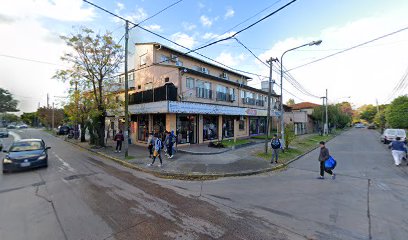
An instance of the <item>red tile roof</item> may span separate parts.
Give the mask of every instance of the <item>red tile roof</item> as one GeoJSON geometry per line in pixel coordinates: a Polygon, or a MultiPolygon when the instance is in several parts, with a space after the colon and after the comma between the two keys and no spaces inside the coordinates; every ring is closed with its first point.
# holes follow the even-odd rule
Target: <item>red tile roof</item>
{"type": "Polygon", "coordinates": [[[290,105],[290,106],[293,110],[308,109],[312,109],[321,105],[309,102],[301,102],[301,103],[290,105]]]}

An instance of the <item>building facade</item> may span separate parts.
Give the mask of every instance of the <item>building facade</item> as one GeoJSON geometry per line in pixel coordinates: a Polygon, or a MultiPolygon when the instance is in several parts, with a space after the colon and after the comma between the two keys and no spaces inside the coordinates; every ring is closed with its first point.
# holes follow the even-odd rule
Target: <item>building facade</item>
{"type": "MultiPolygon", "coordinates": [[[[163,134],[165,130],[174,131],[178,144],[195,144],[224,139],[244,138],[266,133],[267,99],[268,92],[248,86],[249,77],[204,61],[157,43],[142,43],[136,45],[135,64],[132,77],[133,81],[129,97],[130,129],[132,143],[146,144],[149,133],[163,134]]],[[[108,121],[113,130],[121,127],[122,118],[109,117],[108,121]]],[[[271,104],[272,110],[279,96],[273,94],[271,104]]],[[[272,117],[276,111],[271,111],[272,117]]]]}

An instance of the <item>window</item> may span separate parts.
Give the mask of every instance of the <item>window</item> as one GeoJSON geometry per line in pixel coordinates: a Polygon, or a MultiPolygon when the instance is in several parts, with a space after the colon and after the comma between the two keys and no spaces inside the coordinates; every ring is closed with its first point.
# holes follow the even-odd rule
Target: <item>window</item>
{"type": "Polygon", "coordinates": [[[197,80],[196,83],[196,95],[199,99],[200,98],[212,99],[212,92],[211,83],[202,81],[201,80],[197,80]]]}
{"type": "Polygon", "coordinates": [[[119,79],[119,83],[123,83],[124,81],[124,76],[120,76],[119,79]]]}
{"type": "Polygon", "coordinates": [[[203,140],[210,140],[217,139],[218,137],[218,116],[204,115],[203,118],[203,140]]]}
{"type": "Polygon", "coordinates": [[[161,55],[160,59],[160,63],[169,63],[169,57],[164,55],[161,55]]]}
{"type": "Polygon", "coordinates": [[[244,129],[245,131],[245,117],[244,119],[239,121],[239,130],[243,131],[244,129]]]}
{"type": "Polygon", "coordinates": [[[229,138],[234,137],[234,117],[232,116],[223,116],[223,124],[222,133],[224,138],[229,138]]]}
{"type": "Polygon", "coordinates": [[[138,85],[137,88],[139,90],[141,90],[141,85],[138,85]]]}
{"type": "Polygon", "coordinates": [[[151,83],[146,83],[145,86],[145,90],[149,90],[153,88],[153,84],[151,83]]]}
{"type": "Polygon", "coordinates": [[[176,61],[176,66],[183,66],[183,62],[181,61],[176,61]]]}
{"type": "Polygon", "coordinates": [[[142,66],[146,64],[147,60],[147,54],[143,54],[145,55],[140,56],[140,66],[142,66]]]}
{"type": "Polygon", "coordinates": [[[131,74],[128,74],[128,80],[131,81],[133,80],[133,73],[129,73],[131,74]]]}
{"type": "Polygon", "coordinates": [[[223,101],[227,101],[227,96],[228,88],[226,87],[221,85],[217,85],[217,87],[216,100],[223,101]]]}
{"type": "Polygon", "coordinates": [[[190,77],[187,77],[186,80],[186,87],[189,89],[194,89],[195,85],[194,87],[195,83],[194,85],[195,82],[195,79],[190,77]]]}
{"type": "Polygon", "coordinates": [[[187,143],[194,144],[197,142],[197,119],[196,115],[188,115],[182,114],[178,115],[177,113],[176,119],[176,123],[177,129],[176,128],[177,143],[179,144],[183,144],[187,143]]]}
{"type": "Polygon", "coordinates": [[[170,81],[169,77],[165,77],[164,79],[166,83],[170,81]]]}

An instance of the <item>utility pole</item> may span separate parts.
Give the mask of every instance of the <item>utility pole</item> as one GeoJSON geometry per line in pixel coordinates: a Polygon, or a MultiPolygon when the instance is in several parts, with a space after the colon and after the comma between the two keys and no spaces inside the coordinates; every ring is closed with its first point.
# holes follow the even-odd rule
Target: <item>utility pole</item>
{"type": "Polygon", "coordinates": [[[326,98],[325,96],[326,100],[326,119],[325,130],[325,134],[328,135],[328,91],[326,88],[326,98]]]}
{"type": "Polygon", "coordinates": [[[129,125],[128,106],[128,45],[129,33],[128,35],[129,27],[129,22],[130,21],[126,20],[125,31],[125,127],[124,131],[125,139],[125,158],[128,157],[129,137],[129,125]]]}
{"type": "Polygon", "coordinates": [[[49,108],[49,94],[47,92],[47,108],[49,108]]]}
{"type": "Polygon", "coordinates": [[[54,101],[52,104],[52,131],[54,128],[54,101]]]}
{"type": "Polygon", "coordinates": [[[79,135],[78,133],[79,133],[78,123],[79,113],[78,104],[79,106],[78,101],[79,94],[78,91],[78,81],[75,81],[75,98],[76,114],[75,122],[74,125],[75,123],[74,130],[74,138],[77,139],[78,139],[79,135]]]}
{"type": "Polygon", "coordinates": [[[319,135],[321,133],[323,136],[324,132],[324,113],[325,101],[325,97],[321,97],[322,101],[321,116],[321,127],[319,135]]]}
{"type": "Polygon", "coordinates": [[[270,59],[266,61],[269,65],[270,69],[270,73],[268,87],[268,104],[267,113],[266,130],[265,145],[265,154],[267,154],[268,150],[268,142],[269,142],[271,115],[270,117],[271,105],[271,97],[274,81],[272,80],[272,76],[273,62],[278,60],[276,59],[278,58],[273,58],[271,57],[270,59]]]}

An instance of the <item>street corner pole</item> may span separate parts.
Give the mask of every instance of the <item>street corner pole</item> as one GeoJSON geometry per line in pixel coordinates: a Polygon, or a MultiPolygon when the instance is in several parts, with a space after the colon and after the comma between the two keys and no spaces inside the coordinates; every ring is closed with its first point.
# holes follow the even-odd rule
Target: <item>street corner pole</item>
{"type": "Polygon", "coordinates": [[[278,60],[275,57],[275,59],[271,57],[270,59],[266,61],[269,65],[270,69],[269,81],[268,86],[268,104],[267,113],[266,130],[267,128],[265,139],[265,154],[269,153],[268,152],[268,146],[270,131],[271,113],[270,115],[271,107],[271,97],[274,81],[272,80],[273,62],[278,60]]]}
{"type": "Polygon", "coordinates": [[[326,98],[325,96],[326,100],[326,110],[325,108],[326,114],[325,112],[326,118],[325,131],[325,135],[328,135],[328,89],[326,89],[326,98]]]}
{"type": "Polygon", "coordinates": [[[128,157],[129,139],[129,125],[128,106],[128,41],[129,37],[128,33],[129,29],[129,22],[130,21],[126,20],[125,31],[125,120],[124,133],[125,145],[124,143],[125,149],[125,157],[128,157]]]}

